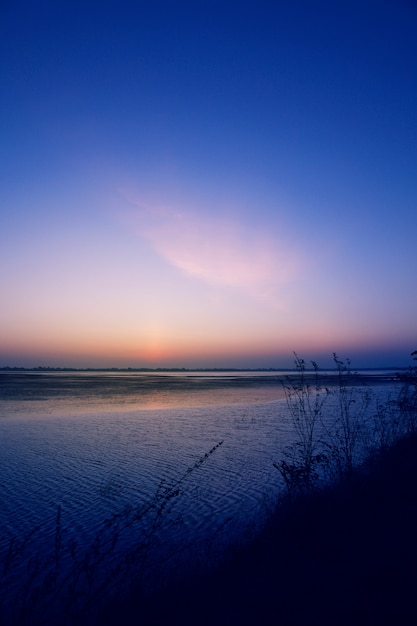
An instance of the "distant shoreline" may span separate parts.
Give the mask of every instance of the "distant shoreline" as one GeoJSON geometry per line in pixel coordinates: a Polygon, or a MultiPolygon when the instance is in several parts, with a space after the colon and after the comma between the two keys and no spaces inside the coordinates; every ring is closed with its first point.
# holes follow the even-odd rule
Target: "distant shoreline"
{"type": "MultiPolygon", "coordinates": [[[[27,367],[9,366],[0,367],[0,372],[44,372],[48,373],[53,372],[101,372],[105,373],[120,372],[127,373],[144,372],[144,373],[163,372],[171,373],[204,372],[276,372],[280,373],[285,372],[298,372],[297,368],[223,368],[219,367],[207,368],[170,368],[166,367],[152,368],[148,368],[144,367],[140,368],[118,368],[114,367],[104,368],[85,368],[63,367],[40,366],[29,368],[27,367]]],[[[410,368],[406,366],[387,366],[383,367],[352,368],[352,372],[387,371],[406,371],[410,368]]],[[[337,372],[337,368],[318,368],[322,372],[337,372]]],[[[305,372],[315,372],[314,368],[305,367],[305,372]]]]}

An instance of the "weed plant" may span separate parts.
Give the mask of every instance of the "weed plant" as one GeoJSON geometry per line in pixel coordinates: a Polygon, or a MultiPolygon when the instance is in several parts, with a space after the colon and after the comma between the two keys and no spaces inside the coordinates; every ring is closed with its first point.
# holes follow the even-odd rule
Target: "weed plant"
{"type": "MultiPolygon", "coordinates": [[[[324,483],[349,477],[357,465],[363,460],[386,449],[403,437],[417,433],[417,366],[410,367],[407,372],[397,375],[396,380],[401,385],[397,397],[378,398],[369,388],[360,386],[358,376],[352,372],[350,360],[343,361],[333,352],[333,359],[336,368],[337,384],[331,388],[324,386],[317,363],[312,361],[312,373],[308,372],[305,361],[295,353],[296,380],[288,376],[284,385],[290,425],[293,433],[293,439],[281,452],[281,459],[273,464],[280,473],[284,481],[286,496],[290,498],[311,492],[324,483]]],[[[417,361],[417,350],[411,354],[417,361]]]]}
{"type": "Polygon", "coordinates": [[[313,360],[312,364],[314,373],[312,378],[306,372],[306,362],[295,353],[295,365],[298,376],[295,381],[288,377],[284,384],[284,388],[289,416],[294,432],[294,438],[292,443],[286,447],[283,457],[279,462],[273,465],[279,470],[284,480],[289,496],[296,492],[309,492],[315,485],[319,477],[319,468],[326,459],[321,441],[318,435],[324,405],[329,394],[329,389],[321,387],[318,366],[313,360]]]}
{"type": "MultiPolygon", "coordinates": [[[[417,366],[411,366],[407,372],[397,375],[402,384],[398,400],[398,405],[403,427],[407,432],[416,433],[417,429],[416,411],[417,403],[417,366]]],[[[414,361],[417,361],[417,351],[414,351],[411,355],[414,361]]]]}
{"type": "Polygon", "coordinates": [[[335,401],[336,406],[327,421],[322,414],[321,421],[323,428],[323,445],[327,451],[326,458],[330,472],[339,478],[351,474],[355,466],[360,459],[364,444],[369,435],[369,410],[372,399],[372,395],[369,389],[358,389],[352,380],[355,375],[352,372],[349,358],[344,363],[334,352],[333,359],[336,366],[338,383],[335,390],[331,394],[335,401]]]}
{"type": "Polygon", "coordinates": [[[174,504],[184,489],[186,481],[192,473],[198,470],[224,442],[220,441],[202,456],[177,479],[171,483],[161,482],[155,495],[147,502],[137,507],[127,506],[120,512],[106,519],[98,529],[91,544],[87,547],[79,546],[75,540],[64,543],[61,505],[57,509],[53,540],[53,550],[46,556],[32,549],[32,541],[41,527],[35,528],[22,539],[12,538],[0,563],[0,623],[9,626],[34,626],[50,624],[69,626],[94,623],[97,613],[102,607],[104,599],[108,603],[112,597],[122,597],[130,592],[129,583],[144,589],[153,573],[150,564],[151,551],[155,550],[160,542],[159,531],[164,522],[178,522],[172,514],[174,504]]]}

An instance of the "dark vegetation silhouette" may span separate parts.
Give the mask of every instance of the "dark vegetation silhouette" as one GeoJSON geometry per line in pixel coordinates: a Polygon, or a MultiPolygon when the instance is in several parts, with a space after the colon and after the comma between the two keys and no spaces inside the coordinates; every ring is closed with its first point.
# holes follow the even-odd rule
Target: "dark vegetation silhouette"
{"type": "Polygon", "coordinates": [[[162,481],[153,497],[138,507],[130,506],[104,520],[89,546],[79,545],[73,539],[67,543],[63,539],[61,505],[57,509],[52,549],[45,555],[32,547],[32,542],[41,527],[36,527],[21,539],[12,538],[0,563],[0,624],[36,626],[43,624],[90,624],[98,620],[98,614],[104,603],[114,597],[124,597],[131,592],[131,587],[146,589],[152,584],[152,569],[148,566],[152,551],[158,548],[158,531],[166,520],[172,523],[171,514],[176,500],[180,497],[187,479],[202,466],[224,442],[220,441],[188,467],[180,477],[171,482],[162,481]]]}
{"type": "Polygon", "coordinates": [[[322,481],[326,484],[336,479],[340,479],[352,473],[356,465],[375,448],[379,449],[382,443],[379,428],[383,426],[383,432],[394,441],[392,429],[396,428],[396,437],[409,431],[408,421],[404,419],[400,403],[386,398],[379,404],[378,412],[370,411],[372,402],[378,400],[369,389],[354,385],[358,377],[351,369],[350,361],[343,362],[334,352],[333,357],[337,374],[337,383],[335,387],[325,386],[326,379],[321,376],[319,368],[315,361],[311,362],[313,375],[307,372],[305,361],[295,353],[295,366],[299,375],[296,381],[288,377],[284,385],[290,422],[294,435],[291,442],[282,452],[281,459],[275,465],[284,480],[288,495],[312,492],[322,481]],[[378,425],[375,419],[378,414],[378,425]]]}
{"type": "Polygon", "coordinates": [[[105,520],[89,546],[81,547],[75,542],[66,543],[63,536],[61,507],[57,509],[51,554],[45,558],[30,549],[37,528],[23,538],[12,539],[0,564],[0,623],[6,625],[145,624],[249,624],[317,625],[356,624],[417,624],[417,608],[414,601],[415,567],[417,552],[417,366],[397,376],[400,387],[396,397],[374,397],[370,389],[360,387],[350,363],[333,354],[338,385],[329,388],[315,361],[308,370],[305,361],[295,354],[296,379],[289,378],[284,382],[292,440],[277,455],[275,466],[283,480],[282,495],[273,514],[254,540],[238,546],[231,546],[219,566],[198,570],[190,565],[189,574],[175,579],[175,567],[156,589],[148,567],[150,552],[159,540],[158,531],[185,487],[187,478],[209,459],[222,442],[215,445],[171,484],[162,483],[154,497],[140,507],[129,507],[105,520]]]}
{"type": "MultiPolygon", "coordinates": [[[[417,609],[415,597],[417,546],[417,367],[397,376],[402,385],[397,397],[372,398],[369,390],[355,392],[349,363],[344,363],[334,354],[339,382],[334,395],[320,383],[318,367],[313,363],[313,376],[308,375],[303,361],[296,354],[296,362],[300,375],[297,385],[289,385],[287,399],[296,437],[275,466],[283,475],[285,490],[275,512],[255,539],[228,556],[222,566],[204,577],[171,587],[142,607],[143,624],[253,625],[330,626],[417,624],[417,609]],[[324,406],[328,400],[339,410],[326,416],[324,406]]],[[[137,624],[137,605],[126,606],[126,624],[137,624]]],[[[107,623],[116,624],[115,617],[107,623]]]]}

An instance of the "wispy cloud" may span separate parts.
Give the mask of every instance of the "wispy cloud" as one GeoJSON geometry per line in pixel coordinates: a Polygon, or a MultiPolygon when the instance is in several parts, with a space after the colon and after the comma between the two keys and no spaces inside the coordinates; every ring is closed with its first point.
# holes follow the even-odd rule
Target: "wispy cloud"
{"type": "Polygon", "coordinates": [[[229,217],[209,216],[190,210],[182,210],[166,206],[148,207],[134,201],[135,209],[131,216],[140,235],[148,240],[159,254],[172,265],[188,275],[201,279],[208,284],[239,289],[257,296],[265,297],[275,288],[291,282],[296,277],[298,264],[295,252],[290,250],[288,245],[275,239],[259,228],[252,227],[229,217]]]}

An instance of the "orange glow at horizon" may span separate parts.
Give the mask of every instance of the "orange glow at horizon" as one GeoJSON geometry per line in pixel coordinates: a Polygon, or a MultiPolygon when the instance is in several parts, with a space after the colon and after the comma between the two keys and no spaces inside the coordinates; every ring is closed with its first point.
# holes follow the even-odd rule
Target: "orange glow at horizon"
{"type": "MultiPolygon", "coordinates": [[[[14,360],[30,361],[32,365],[48,365],[84,367],[219,367],[225,366],[239,368],[243,362],[245,367],[273,367],[282,365],[283,359],[292,367],[293,352],[297,352],[301,357],[318,358],[325,353],[329,356],[334,352],[350,357],[353,351],[389,347],[393,347],[393,342],[365,342],[363,337],[350,338],[338,336],[334,333],[326,337],[321,334],[308,337],[306,333],[299,337],[295,346],[294,337],[253,337],[249,340],[239,335],[224,337],[199,337],[195,334],[188,337],[174,339],[161,332],[133,338],[97,335],[89,338],[85,336],[64,338],[23,338],[18,342],[12,339],[2,342],[1,354],[14,354],[14,360]]],[[[409,344],[399,339],[397,346],[404,345],[404,355],[408,354],[409,344]]],[[[4,362],[0,366],[9,364],[4,362]]]]}

